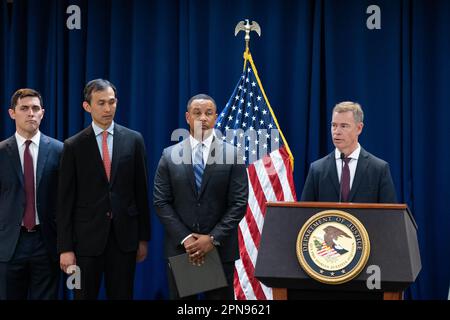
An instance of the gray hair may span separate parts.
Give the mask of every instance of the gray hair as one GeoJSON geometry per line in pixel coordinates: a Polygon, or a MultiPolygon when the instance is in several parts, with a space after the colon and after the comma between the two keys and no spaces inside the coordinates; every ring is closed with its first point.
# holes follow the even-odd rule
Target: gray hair
{"type": "Polygon", "coordinates": [[[333,109],[333,114],[334,112],[341,113],[350,111],[353,113],[354,119],[356,123],[363,122],[364,118],[364,113],[361,107],[358,103],[350,101],[345,101],[343,102],[337,103],[333,109]]]}

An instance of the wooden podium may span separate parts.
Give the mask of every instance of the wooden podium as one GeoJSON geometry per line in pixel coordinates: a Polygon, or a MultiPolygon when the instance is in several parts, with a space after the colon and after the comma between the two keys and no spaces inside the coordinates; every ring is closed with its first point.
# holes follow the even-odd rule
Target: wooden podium
{"type": "Polygon", "coordinates": [[[399,300],[403,298],[403,292],[417,277],[421,269],[421,264],[417,236],[417,226],[406,204],[377,204],[314,202],[268,202],[267,209],[255,270],[255,277],[264,284],[273,288],[273,300],[299,299],[367,299],[399,300]],[[367,231],[370,241],[370,256],[363,270],[355,278],[348,282],[335,285],[325,284],[313,279],[302,270],[296,254],[296,244],[298,233],[308,219],[319,212],[333,209],[344,211],[357,218],[364,226],[367,231]],[[371,274],[366,272],[368,267],[372,265],[380,266],[381,274],[381,289],[369,290],[366,283],[371,274]]]}

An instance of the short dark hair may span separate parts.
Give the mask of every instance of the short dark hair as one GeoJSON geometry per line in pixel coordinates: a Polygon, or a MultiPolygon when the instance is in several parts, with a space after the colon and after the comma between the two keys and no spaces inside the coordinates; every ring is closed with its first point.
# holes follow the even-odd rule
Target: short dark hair
{"type": "Polygon", "coordinates": [[[210,96],[206,94],[197,94],[190,98],[187,104],[187,110],[189,113],[190,106],[194,99],[195,100],[200,100],[200,99],[204,100],[208,100],[212,102],[217,112],[217,106],[215,100],[210,96]]]}
{"type": "Polygon", "coordinates": [[[112,83],[107,80],[98,78],[100,79],[95,79],[88,82],[85,87],[84,90],[84,101],[88,102],[89,103],[91,102],[92,94],[93,92],[102,91],[103,91],[110,87],[113,89],[116,99],[117,97],[117,92],[116,88],[112,83]]]}
{"type": "Polygon", "coordinates": [[[43,100],[41,94],[37,91],[33,89],[27,88],[22,88],[20,89],[19,89],[12,95],[10,109],[15,109],[15,108],[17,104],[18,100],[27,97],[35,97],[39,98],[41,106],[42,108],[43,106],[43,100]]]}

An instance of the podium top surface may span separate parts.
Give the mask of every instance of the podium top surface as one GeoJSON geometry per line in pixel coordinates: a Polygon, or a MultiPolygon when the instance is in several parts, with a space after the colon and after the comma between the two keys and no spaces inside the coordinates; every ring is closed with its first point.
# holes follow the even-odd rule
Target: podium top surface
{"type": "Polygon", "coordinates": [[[354,203],[332,202],[266,202],[267,207],[287,207],[310,208],[334,208],[332,209],[343,208],[350,209],[354,208],[381,209],[386,209],[409,210],[407,205],[405,204],[378,203],[354,203]]]}
{"type": "Polygon", "coordinates": [[[318,208],[341,209],[367,209],[390,210],[406,210],[415,228],[418,229],[418,226],[407,204],[383,203],[360,203],[338,202],[309,202],[303,201],[301,202],[267,202],[266,205],[268,207],[281,207],[304,208],[318,208]]]}

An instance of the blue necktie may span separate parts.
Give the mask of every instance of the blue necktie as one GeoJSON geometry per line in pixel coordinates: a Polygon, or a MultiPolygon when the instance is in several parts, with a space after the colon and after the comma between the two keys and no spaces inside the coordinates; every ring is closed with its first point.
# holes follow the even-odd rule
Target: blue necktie
{"type": "Polygon", "coordinates": [[[194,172],[197,189],[199,191],[200,191],[204,169],[203,152],[203,144],[199,143],[196,148],[195,154],[194,157],[194,172]]]}

